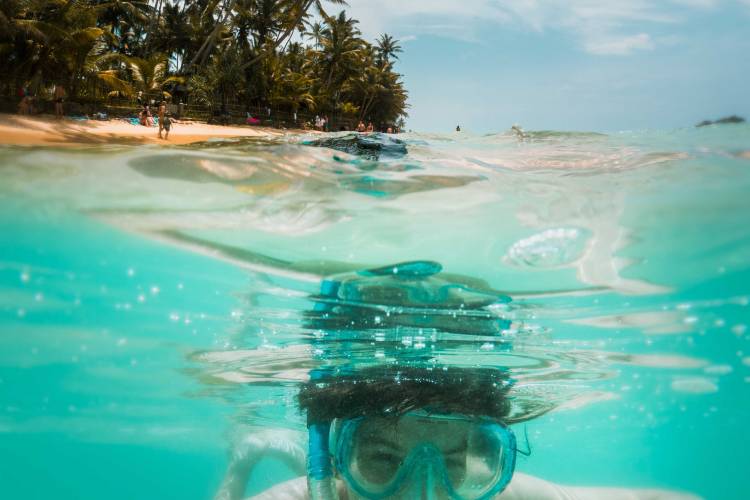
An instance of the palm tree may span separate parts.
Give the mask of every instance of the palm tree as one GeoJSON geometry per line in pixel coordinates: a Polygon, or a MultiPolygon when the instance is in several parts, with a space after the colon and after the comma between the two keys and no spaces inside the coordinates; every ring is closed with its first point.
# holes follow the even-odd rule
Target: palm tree
{"type": "Polygon", "coordinates": [[[381,65],[386,64],[390,64],[391,59],[398,59],[397,54],[403,52],[402,48],[394,38],[387,34],[383,34],[377,41],[377,49],[379,57],[379,61],[381,65]]]}
{"type": "Polygon", "coordinates": [[[295,114],[303,106],[312,111],[316,109],[316,101],[311,92],[313,81],[309,76],[292,70],[287,68],[278,80],[271,95],[270,102],[275,105],[290,108],[295,114]]]}
{"type": "Polygon", "coordinates": [[[145,94],[157,92],[161,92],[161,96],[170,96],[168,92],[164,91],[165,84],[174,83],[183,83],[185,79],[179,76],[168,76],[168,60],[164,54],[153,54],[147,58],[127,57],[121,58],[126,64],[135,88],[145,94]]]}
{"type": "Polygon", "coordinates": [[[314,41],[314,46],[316,49],[320,49],[323,36],[323,27],[320,22],[316,22],[311,25],[309,30],[305,33],[307,37],[314,41]]]}
{"type": "MultiPolygon", "coordinates": [[[[269,47],[274,50],[288,39],[296,29],[303,25],[303,21],[312,7],[315,6],[318,12],[325,20],[328,16],[322,5],[321,0],[278,0],[289,4],[283,17],[283,21],[284,29],[269,47]]],[[[265,51],[243,65],[243,69],[257,63],[270,52],[265,51]]],[[[330,3],[338,5],[346,5],[346,0],[326,0],[330,3]]]]}
{"type": "Polygon", "coordinates": [[[191,99],[212,107],[218,99],[227,104],[267,103],[294,111],[305,108],[332,115],[341,114],[351,119],[367,116],[383,123],[392,123],[406,115],[408,95],[398,74],[393,71],[392,63],[402,51],[397,40],[385,33],[372,45],[363,40],[355,21],[342,12],[332,17],[325,12],[322,1],[341,6],[342,0],[72,0],[1,0],[0,5],[0,91],[8,92],[16,85],[48,86],[52,83],[64,83],[73,99],[80,97],[99,99],[110,90],[126,95],[140,91],[148,93],[170,91],[169,84],[190,80],[191,99]],[[308,47],[290,40],[295,29],[313,43],[308,47]],[[310,22],[310,16],[316,10],[321,22],[310,22]],[[174,75],[168,71],[170,63],[180,68],[174,75]]]}
{"type": "Polygon", "coordinates": [[[362,47],[362,40],[358,37],[361,33],[356,27],[359,21],[346,17],[345,11],[341,11],[337,17],[327,17],[322,42],[322,59],[326,74],[326,85],[330,86],[335,83],[339,85],[351,75],[358,62],[362,47]],[[338,82],[333,81],[335,76],[338,82]]]}

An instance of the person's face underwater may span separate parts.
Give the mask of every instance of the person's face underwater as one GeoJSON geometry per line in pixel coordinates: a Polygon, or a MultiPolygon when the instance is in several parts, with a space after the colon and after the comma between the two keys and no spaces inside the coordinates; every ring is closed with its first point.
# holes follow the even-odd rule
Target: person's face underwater
{"type": "MultiPolygon", "coordinates": [[[[424,416],[410,416],[401,418],[365,418],[357,427],[352,437],[351,452],[348,462],[350,478],[371,491],[390,492],[382,498],[409,499],[417,498],[430,499],[451,499],[446,482],[454,491],[467,492],[467,487],[475,492],[469,483],[491,483],[497,476],[500,469],[502,451],[491,437],[482,432],[482,427],[475,422],[465,420],[424,416]],[[395,485],[395,492],[390,485],[395,485]]],[[[362,495],[347,483],[348,499],[373,498],[380,495],[362,495]]]]}

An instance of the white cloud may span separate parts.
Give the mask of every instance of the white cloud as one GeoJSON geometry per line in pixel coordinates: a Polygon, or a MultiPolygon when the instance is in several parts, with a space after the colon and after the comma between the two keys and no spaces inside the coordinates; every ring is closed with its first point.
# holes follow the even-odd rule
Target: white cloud
{"type": "Polygon", "coordinates": [[[451,0],[349,0],[351,14],[360,20],[360,28],[369,39],[388,31],[398,37],[407,33],[411,36],[429,34],[476,42],[478,27],[493,24],[505,29],[509,27],[539,31],[555,30],[568,33],[578,41],[583,50],[596,55],[625,55],[637,50],[652,50],[660,39],[648,33],[651,27],[680,24],[689,12],[716,8],[722,2],[741,2],[750,5],[750,0],[516,0],[509,2],[502,0],[465,0],[458,2],[451,0]]]}
{"type": "MultiPolygon", "coordinates": [[[[402,37],[404,31],[413,35],[412,29],[418,34],[430,34],[444,36],[450,38],[475,41],[473,26],[480,20],[495,23],[507,23],[512,19],[508,13],[492,0],[466,0],[459,3],[454,0],[348,0],[349,5],[346,9],[351,15],[360,21],[359,27],[367,39],[373,39],[385,31],[402,37]]],[[[342,8],[328,4],[330,12],[342,8]]]]}
{"type": "Polygon", "coordinates": [[[627,55],[636,50],[652,50],[654,46],[653,42],[648,34],[641,33],[636,35],[607,39],[602,39],[595,41],[587,41],[584,46],[586,51],[593,54],[602,55],[627,55]]]}
{"type": "MultiPolygon", "coordinates": [[[[675,4],[698,8],[713,8],[718,5],[720,0],[671,0],[671,2],[675,4]]],[[[742,1],[749,1],[747,0],[739,0],[742,1]]]]}

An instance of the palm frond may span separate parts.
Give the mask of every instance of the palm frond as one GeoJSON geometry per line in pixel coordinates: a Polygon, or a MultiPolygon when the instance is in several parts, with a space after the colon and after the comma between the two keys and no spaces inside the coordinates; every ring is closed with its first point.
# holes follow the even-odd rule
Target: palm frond
{"type": "Polygon", "coordinates": [[[116,70],[103,70],[96,73],[97,79],[115,91],[122,93],[123,95],[130,96],[134,95],[133,87],[127,82],[119,78],[119,72],[116,70]]]}

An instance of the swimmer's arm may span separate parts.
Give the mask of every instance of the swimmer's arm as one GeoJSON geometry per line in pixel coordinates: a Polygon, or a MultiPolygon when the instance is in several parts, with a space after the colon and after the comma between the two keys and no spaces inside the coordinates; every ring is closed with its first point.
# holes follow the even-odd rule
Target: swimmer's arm
{"type": "MultiPolygon", "coordinates": [[[[241,500],[252,470],[259,461],[265,458],[274,458],[283,462],[296,473],[302,473],[305,468],[305,436],[298,432],[285,429],[268,429],[259,431],[250,431],[240,437],[235,443],[231,453],[229,467],[220,487],[213,500],[241,500]]],[[[286,498],[293,499],[299,497],[293,496],[279,496],[276,498],[286,498]]],[[[306,481],[302,482],[306,492],[306,481]]],[[[277,486],[267,491],[274,490],[277,486]]]]}
{"type": "Polygon", "coordinates": [[[607,487],[584,487],[559,485],[535,477],[520,473],[516,473],[507,489],[496,500],[599,500],[603,499],[610,500],[700,500],[700,497],[690,494],[670,490],[613,488],[607,487]]]}

